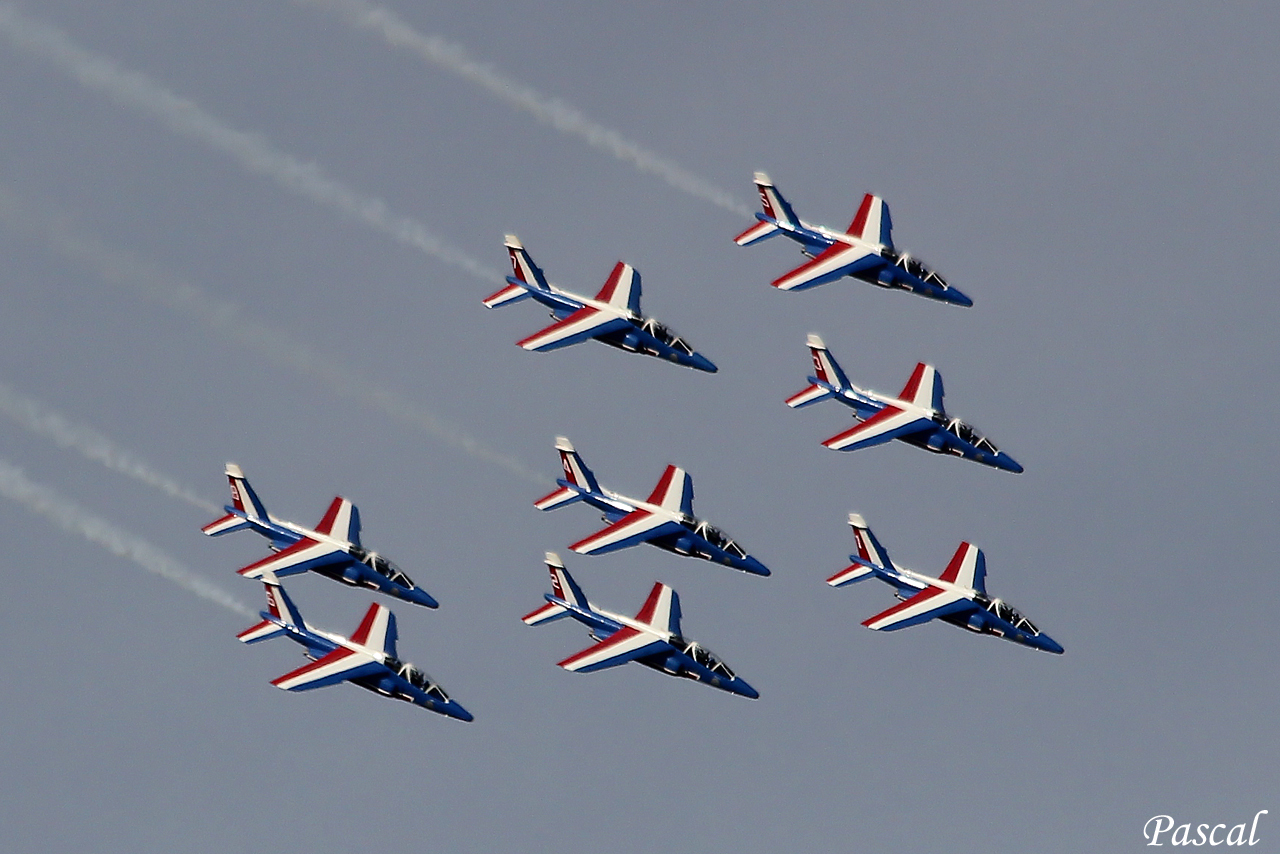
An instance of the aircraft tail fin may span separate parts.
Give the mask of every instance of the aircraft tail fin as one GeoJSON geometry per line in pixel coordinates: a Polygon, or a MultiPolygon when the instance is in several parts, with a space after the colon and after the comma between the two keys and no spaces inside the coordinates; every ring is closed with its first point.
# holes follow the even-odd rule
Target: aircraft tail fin
{"type": "Polygon", "coordinates": [[[513,275],[507,277],[508,285],[485,298],[483,302],[486,307],[494,308],[529,297],[531,290],[549,291],[550,287],[542,270],[532,260],[518,238],[512,234],[506,234],[505,245],[509,254],[513,275]]]}
{"type": "Polygon", "coordinates": [[[538,509],[547,510],[581,499],[584,493],[600,494],[600,488],[594,475],[582,460],[569,440],[564,437],[557,437],[555,446],[560,455],[564,478],[570,485],[562,487],[554,492],[535,501],[535,505],[538,509]]]}
{"type": "Polygon", "coordinates": [[[270,517],[265,507],[248,482],[239,466],[233,463],[227,463],[225,469],[229,484],[232,502],[231,507],[238,512],[228,514],[201,528],[207,535],[214,536],[248,528],[257,528],[270,522],[270,517]]]}
{"type": "MultiPolygon", "coordinates": [[[[551,579],[552,589],[551,596],[573,606],[589,609],[589,604],[581,589],[567,571],[558,555],[552,552],[547,552],[545,558],[551,579]]],[[[545,605],[524,616],[521,620],[529,625],[537,625],[567,616],[569,612],[565,606],[549,600],[545,605]]]]}
{"type": "Polygon", "coordinates": [[[790,205],[777,190],[765,172],[755,172],[754,179],[762,206],[762,213],[756,215],[759,221],[735,238],[737,245],[748,246],[777,234],[782,226],[795,230],[803,227],[790,205]]]}
{"type": "Polygon", "coordinates": [[[850,566],[829,578],[826,583],[834,587],[839,587],[871,577],[892,567],[892,563],[883,547],[867,525],[863,517],[855,513],[850,513],[848,519],[854,534],[857,553],[850,556],[853,562],[850,566]]]}
{"type": "Polygon", "coordinates": [[[811,354],[815,375],[811,380],[818,380],[787,400],[787,405],[797,409],[829,398],[839,391],[854,389],[847,377],[827,348],[821,337],[815,334],[809,334],[807,341],[811,354]]]}
{"type": "Polygon", "coordinates": [[[244,643],[255,643],[285,634],[289,629],[301,630],[306,624],[290,598],[275,579],[264,580],[267,608],[263,615],[265,620],[239,633],[236,637],[244,643]]]}

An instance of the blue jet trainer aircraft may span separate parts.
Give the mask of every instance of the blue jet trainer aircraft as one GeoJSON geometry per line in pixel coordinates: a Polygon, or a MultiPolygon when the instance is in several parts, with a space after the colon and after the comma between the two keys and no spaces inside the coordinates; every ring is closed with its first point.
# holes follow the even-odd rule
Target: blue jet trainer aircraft
{"type": "Polygon", "coordinates": [[[639,272],[621,261],[616,264],[609,278],[594,299],[568,292],[549,284],[542,270],[532,260],[515,235],[507,235],[505,240],[515,276],[507,276],[508,286],[483,300],[485,307],[493,308],[529,297],[551,309],[555,323],[516,343],[525,349],[542,352],[558,349],[593,338],[611,346],[630,352],[650,355],[701,371],[717,372],[716,366],[655,319],[643,317],[640,310],[641,280],[639,272]]]}
{"type": "Polygon", "coordinates": [[[900,395],[896,398],[857,388],[851,384],[819,336],[810,334],[808,340],[816,376],[807,377],[811,385],[786,400],[787,405],[797,409],[832,397],[854,409],[854,417],[861,423],[821,443],[830,449],[850,451],[885,443],[894,439],[937,453],[950,454],[1014,473],[1024,472],[1022,466],[967,424],[946,414],[943,402],[944,393],[941,376],[933,366],[919,363],[900,395]]]}
{"type": "Polygon", "coordinates": [[[534,502],[539,510],[548,510],[581,500],[602,511],[609,526],[569,547],[579,554],[603,554],[644,542],[681,555],[701,558],[757,575],[768,576],[770,571],[718,529],[692,516],[693,488],[691,476],[682,469],[670,464],[647,501],[639,501],[601,488],[592,472],[586,467],[568,439],[557,436],[556,447],[560,455],[565,478],[557,479],[558,489],[534,502]]]}
{"type": "Polygon", "coordinates": [[[597,609],[591,605],[555,553],[545,554],[554,592],[545,594],[546,604],[522,618],[527,625],[537,625],[570,616],[587,626],[597,643],[558,663],[564,669],[575,672],[592,672],[633,661],[664,673],[697,681],[740,696],[757,699],[759,693],[706,649],[682,636],[680,626],[681,612],[678,594],[666,584],[655,583],[647,600],[635,617],[628,617],[597,609]]]}
{"type": "Polygon", "coordinates": [[[892,226],[889,208],[880,197],[867,193],[846,233],[806,223],[799,219],[764,172],[756,172],[754,177],[764,212],[754,214],[759,221],[734,239],[738,245],[747,246],[780,233],[801,244],[803,254],[813,259],[774,281],[772,285],[783,290],[804,290],[848,276],[885,288],[906,290],[932,299],[968,307],[973,304],[972,300],[908,253],[895,251],[891,234],[892,226]]]}
{"type": "Polygon", "coordinates": [[[310,570],[345,584],[373,589],[408,602],[435,609],[438,602],[413,583],[395,564],[375,552],[363,548],[360,543],[360,522],[358,509],[349,501],[340,497],[334,499],[316,530],[311,530],[286,521],[273,519],[247,481],[238,465],[228,463],[226,467],[233,503],[225,507],[227,515],[207,525],[202,529],[206,535],[215,536],[248,528],[268,538],[276,554],[238,570],[239,574],[252,579],[274,576],[289,576],[310,570]]]}
{"type": "Polygon", "coordinates": [[[851,555],[852,565],[826,580],[830,586],[839,587],[873,576],[893,586],[897,597],[905,601],[863,622],[864,626],[876,630],[891,631],[919,624],[936,618],[976,633],[989,634],[1057,655],[1063,653],[1063,647],[1041,631],[1020,613],[999,599],[989,598],[985,588],[985,557],[980,549],[966,542],[960,545],[941,577],[933,578],[895,565],[859,515],[849,514],[859,554],[851,555]]]}
{"type": "Polygon", "coordinates": [[[261,612],[263,621],[237,635],[244,643],[254,643],[283,635],[304,646],[311,663],[273,680],[271,684],[288,691],[303,691],[348,681],[358,686],[385,696],[403,700],[458,720],[472,722],[473,716],[414,665],[398,660],[396,617],[386,607],[375,603],[369,608],[355,633],[349,638],[317,630],[307,625],[283,588],[270,575],[265,583],[268,610],[261,612]]]}

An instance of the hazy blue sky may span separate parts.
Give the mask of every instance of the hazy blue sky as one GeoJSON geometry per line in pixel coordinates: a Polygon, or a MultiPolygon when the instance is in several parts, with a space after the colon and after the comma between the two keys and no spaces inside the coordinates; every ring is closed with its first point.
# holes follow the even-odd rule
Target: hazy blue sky
{"type": "MultiPolygon", "coordinates": [[[[1278,14],[1271,5],[810,3],[390,3],[349,0],[101,3],[0,1],[0,519],[8,539],[0,634],[11,653],[0,698],[0,846],[23,852],[423,849],[446,851],[1137,851],[1149,816],[1235,825],[1265,808],[1259,850],[1280,850],[1275,530],[1277,366],[1278,14]],[[267,684],[304,661],[294,644],[238,645],[262,592],[232,571],[266,553],[251,534],[210,541],[198,529],[226,499],[222,464],[238,461],[275,515],[313,525],[335,493],[360,505],[367,544],[390,556],[442,603],[434,613],[397,604],[402,649],[477,716],[468,726],[346,686],[294,697],[267,684]],[[686,629],[761,691],[756,703],[633,667],[584,676],[554,666],[589,641],[577,624],[527,628],[518,619],[543,601],[543,551],[556,549],[596,603],[636,610],[655,579],[681,592],[686,629]],[[806,220],[843,227],[867,190],[892,205],[896,240],[976,300],[968,310],[844,281],[804,293],[777,293],[767,283],[803,260],[792,244],[732,245],[757,204],[750,174],[764,168],[806,220]],[[579,505],[543,515],[531,506],[556,477],[555,435],[569,435],[607,487],[643,496],[668,462],[693,472],[699,510],[775,570],[763,580],[646,548],[592,559],[567,552],[599,519],[579,505]],[[1027,467],[1019,477],[897,445],[841,455],[818,444],[850,423],[841,406],[789,410],[782,401],[805,384],[807,332],[821,333],[855,383],[896,392],[919,359],[938,365],[949,405],[1027,467]],[[529,302],[489,312],[480,303],[505,274],[504,232],[516,232],[555,283],[593,293],[619,258],[642,271],[645,307],[721,366],[710,376],[592,345],[539,355],[512,346],[548,320],[529,302]],[[858,624],[894,602],[887,586],[825,587],[852,548],[848,512],[863,513],[897,562],[936,575],[963,539],[985,548],[989,585],[1067,647],[1059,658],[937,624],[881,635],[858,624]],[[358,22],[360,9],[393,9],[378,31],[358,22]],[[138,462],[170,483],[142,483],[138,462]]],[[[307,576],[287,585],[305,616],[328,630],[350,633],[372,596],[307,576]]]]}

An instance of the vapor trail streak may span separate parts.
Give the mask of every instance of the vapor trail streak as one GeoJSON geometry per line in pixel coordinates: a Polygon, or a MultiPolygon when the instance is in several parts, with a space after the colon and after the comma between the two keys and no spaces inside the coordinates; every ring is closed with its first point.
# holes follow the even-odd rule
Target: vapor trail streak
{"type": "Polygon", "coordinates": [[[62,217],[23,202],[0,184],[0,221],[21,233],[38,235],[49,247],[65,257],[93,268],[105,280],[133,291],[138,296],[202,324],[223,337],[251,348],[276,365],[315,379],[333,393],[374,409],[423,431],[447,445],[507,471],[531,483],[545,484],[546,478],[513,459],[477,441],[462,429],[403,396],[336,362],[333,353],[321,353],[289,333],[263,323],[231,302],[216,298],[194,284],[184,281],[127,251],[107,245],[96,237],[75,231],[62,217]]]}
{"type": "Polygon", "coordinates": [[[593,147],[660,179],[676,189],[744,217],[751,217],[752,210],[735,200],[733,195],[713,185],[674,163],[624,138],[621,134],[590,119],[579,110],[557,98],[548,97],[470,57],[462,46],[439,37],[420,33],[391,10],[363,0],[297,0],[305,4],[325,7],[338,13],[352,26],[373,31],[392,46],[409,50],[426,61],[452,72],[481,87],[500,99],[562,132],[580,137],[593,147]]]}
{"type": "Polygon", "coordinates": [[[178,96],[140,73],[123,70],[109,59],[80,47],[58,28],[26,17],[9,5],[0,3],[0,30],[12,46],[43,58],[85,87],[105,94],[117,103],[152,115],[172,130],[229,155],[249,171],[268,176],[282,186],[374,228],[429,255],[461,269],[486,282],[501,282],[503,277],[444,241],[416,220],[391,212],[383,200],[358,193],[330,177],[316,164],[305,162],[279,150],[261,136],[232,128],[187,99],[178,96]]]}
{"type": "Polygon", "coordinates": [[[251,617],[257,613],[149,543],[126,532],[92,514],[48,488],[29,480],[21,470],[0,458],[0,494],[47,518],[66,531],[77,534],[119,556],[133,561],[147,571],[173,582],[201,598],[244,616],[251,617]]]}
{"type": "Polygon", "coordinates": [[[197,495],[151,467],[88,426],[74,423],[41,403],[18,392],[0,381],[0,412],[27,429],[64,447],[75,451],[87,458],[211,514],[221,513],[221,508],[197,495]]]}

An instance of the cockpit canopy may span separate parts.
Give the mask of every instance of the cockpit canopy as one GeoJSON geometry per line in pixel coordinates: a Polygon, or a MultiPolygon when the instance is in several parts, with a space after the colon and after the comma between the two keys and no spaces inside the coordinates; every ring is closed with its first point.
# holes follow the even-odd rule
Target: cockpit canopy
{"type": "Polygon", "coordinates": [[[946,281],[937,273],[929,268],[918,259],[905,252],[899,253],[891,249],[887,249],[882,253],[884,257],[896,266],[904,270],[911,275],[928,283],[932,283],[944,288],[948,286],[946,281]]]}
{"type": "Polygon", "coordinates": [[[422,691],[432,698],[445,703],[450,702],[449,698],[441,688],[431,680],[429,676],[412,664],[388,657],[385,663],[396,675],[404,679],[414,687],[422,691]]]}
{"type": "Polygon", "coordinates": [[[641,324],[642,329],[662,343],[692,357],[694,351],[686,342],[665,326],[652,318],[646,318],[641,324]]]}
{"type": "Polygon", "coordinates": [[[736,678],[734,672],[711,652],[693,641],[689,641],[680,637],[671,638],[672,645],[695,661],[715,674],[729,680],[736,678]]]}
{"type": "Polygon", "coordinates": [[[411,579],[394,563],[376,552],[353,546],[350,550],[350,554],[359,561],[387,579],[392,583],[410,590],[415,586],[411,579]]]}
{"type": "Polygon", "coordinates": [[[705,521],[700,521],[694,528],[694,532],[705,539],[714,546],[736,557],[745,559],[747,555],[745,551],[719,529],[705,521]]]}
{"type": "Polygon", "coordinates": [[[1014,608],[998,598],[979,597],[976,601],[990,613],[1020,630],[1032,635],[1039,635],[1039,629],[1029,620],[1014,608]]]}
{"type": "Polygon", "coordinates": [[[1000,453],[999,449],[989,440],[972,427],[957,418],[947,419],[940,416],[936,420],[944,429],[979,450],[995,455],[1000,453]]]}

